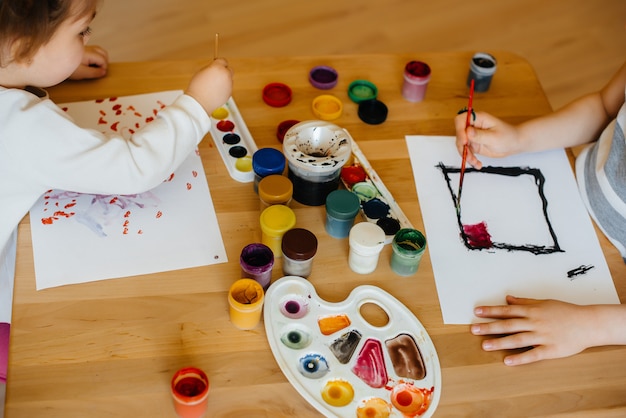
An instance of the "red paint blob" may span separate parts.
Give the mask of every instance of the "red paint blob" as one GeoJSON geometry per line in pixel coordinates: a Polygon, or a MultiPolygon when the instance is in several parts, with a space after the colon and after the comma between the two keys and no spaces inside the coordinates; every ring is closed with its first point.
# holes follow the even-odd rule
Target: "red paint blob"
{"type": "Polygon", "coordinates": [[[357,165],[343,167],[341,171],[341,177],[343,181],[351,187],[353,185],[359,182],[362,182],[366,180],[367,175],[365,171],[361,166],[357,165]]]}
{"type": "Polygon", "coordinates": [[[235,127],[233,122],[228,120],[220,120],[216,125],[217,129],[223,132],[228,132],[232,131],[235,127]]]}
{"type": "Polygon", "coordinates": [[[477,224],[469,225],[463,225],[463,231],[467,238],[467,241],[470,246],[477,248],[491,248],[493,244],[490,235],[487,230],[487,226],[484,221],[477,224]]]}

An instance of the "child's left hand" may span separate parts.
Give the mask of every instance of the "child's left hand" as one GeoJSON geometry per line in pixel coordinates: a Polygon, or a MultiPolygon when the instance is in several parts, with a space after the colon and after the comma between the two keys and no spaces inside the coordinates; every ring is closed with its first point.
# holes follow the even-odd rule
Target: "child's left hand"
{"type": "Polygon", "coordinates": [[[68,79],[75,80],[92,79],[104,77],[107,73],[108,63],[108,52],[104,49],[98,46],[85,46],[83,57],[82,61],[80,65],[68,79]]]}

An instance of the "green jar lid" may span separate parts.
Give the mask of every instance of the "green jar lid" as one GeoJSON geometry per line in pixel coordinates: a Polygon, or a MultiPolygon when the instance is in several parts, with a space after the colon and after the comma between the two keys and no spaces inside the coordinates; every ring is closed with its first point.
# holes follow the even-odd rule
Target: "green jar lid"
{"type": "Polygon", "coordinates": [[[346,220],[354,218],[360,209],[360,200],[357,195],[347,190],[339,189],[331,192],[326,199],[326,208],[327,214],[337,219],[346,220]]]}
{"type": "Polygon", "coordinates": [[[355,80],[349,85],[348,90],[348,95],[352,101],[358,104],[362,102],[367,100],[371,100],[377,98],[378,90],[376,86],[369,81],[365,80],[355,80]]]}

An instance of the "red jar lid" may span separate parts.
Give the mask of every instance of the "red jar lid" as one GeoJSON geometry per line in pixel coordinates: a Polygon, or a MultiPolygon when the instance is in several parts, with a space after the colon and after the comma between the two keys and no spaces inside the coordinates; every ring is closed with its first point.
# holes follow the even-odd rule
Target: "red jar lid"
{"type": "Polygon", "coordinates": [[[265,103],[273,107],[283,107],[290,103],[292,96],[292,91],[290,87],[282,83],[270,83],[265,86],[263,90],[263,99],[265,103]]]}

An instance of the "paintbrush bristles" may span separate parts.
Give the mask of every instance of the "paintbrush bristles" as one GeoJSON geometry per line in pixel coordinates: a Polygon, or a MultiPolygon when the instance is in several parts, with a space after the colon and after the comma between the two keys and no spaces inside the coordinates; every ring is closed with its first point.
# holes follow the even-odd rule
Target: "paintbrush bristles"
{"type": "Polygon", "coordinates": [[[218,49],[219,37],[219,33],[215,33],[214,44],[214,60],[218,58],[218,49]]]}

